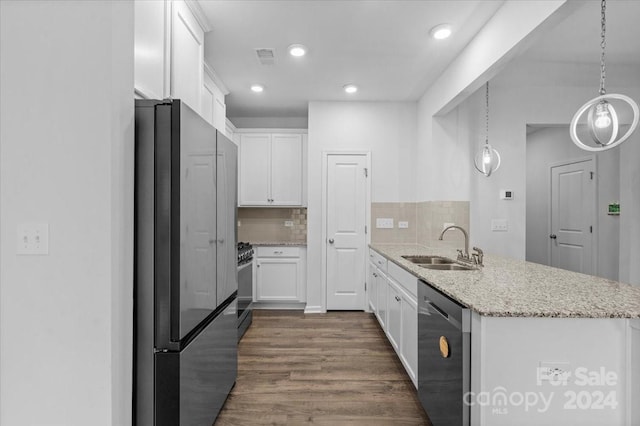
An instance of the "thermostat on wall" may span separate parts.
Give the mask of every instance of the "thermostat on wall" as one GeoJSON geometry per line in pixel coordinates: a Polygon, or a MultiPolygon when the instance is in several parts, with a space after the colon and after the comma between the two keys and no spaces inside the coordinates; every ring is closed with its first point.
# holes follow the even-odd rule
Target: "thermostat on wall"
{"type": "Polygon", "coordinates": [[[501,190],[500,193],[500,198],[503,200],[511,200],[514,198],[514,194],[513,191],[509,190],[501,190]]]}

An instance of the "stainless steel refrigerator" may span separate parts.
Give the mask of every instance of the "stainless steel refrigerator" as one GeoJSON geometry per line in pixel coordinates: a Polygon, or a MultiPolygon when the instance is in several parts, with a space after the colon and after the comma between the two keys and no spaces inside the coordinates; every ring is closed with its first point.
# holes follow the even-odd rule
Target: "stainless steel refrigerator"
{"type": "Polygon", "coordinates": [[[141,426],[154,425],[209,426],[213,423],[234,383],[237,375],[237,269],[236,265],[237,177],[237,149],[234,144],[180,100],[137,100],[135,107],[135,287],[134,313],[135,317],[134,394],[134,424],[141,426]]]}

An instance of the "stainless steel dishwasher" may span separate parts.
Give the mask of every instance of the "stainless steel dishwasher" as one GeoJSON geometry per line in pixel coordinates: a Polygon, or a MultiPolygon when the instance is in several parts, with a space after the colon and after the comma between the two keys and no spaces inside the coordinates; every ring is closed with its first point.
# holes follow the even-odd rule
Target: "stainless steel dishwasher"
{"type": "Polygon", "coordinates": [[[422,405],[434,426],[468,426],[470,422],[470,406],[464,403],[464,394],[470,390],[470,356],[471,332],[470,310],[436,290],[426,282],[421,280],[418,287],[418,393],[422,405]]]}

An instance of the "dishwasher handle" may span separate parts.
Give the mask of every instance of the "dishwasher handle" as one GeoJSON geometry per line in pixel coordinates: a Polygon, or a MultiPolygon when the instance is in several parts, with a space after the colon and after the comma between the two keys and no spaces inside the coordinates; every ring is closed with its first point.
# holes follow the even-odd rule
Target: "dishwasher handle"
{"type": "Polygon", "coordinates": [[[448,322],[457,329],[465,332],[469,332],[468,327],[463,327],[463,324],[454,317],[448,314],[445,310],[441,308],[427,297],[428,296],[423,296],[424,302],[441,316],[448,322]]]}

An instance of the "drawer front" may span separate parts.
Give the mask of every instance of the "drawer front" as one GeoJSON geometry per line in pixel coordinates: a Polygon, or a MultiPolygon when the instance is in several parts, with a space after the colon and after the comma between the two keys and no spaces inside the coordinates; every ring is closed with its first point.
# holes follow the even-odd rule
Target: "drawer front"
{"type": "Polygon", "coordinates": [[[370,249],[369,252],[369,258],[372,263],[382,271],[386,272],[387,270],[387,259],[372,249],[370,249]]]}
{"type": "Polygon", "coordinates": [[[284,246],[259,246],[257,248],[256,257],[300,257],[300,247],[284,246]]]}
{"type": "Polygon", "coordinates": [[[417,298],[417,292],[418,278],[393,262],[388,262],[387,269],[388,274],[407,292],[413,296],[413,298],[417,298]]]}

